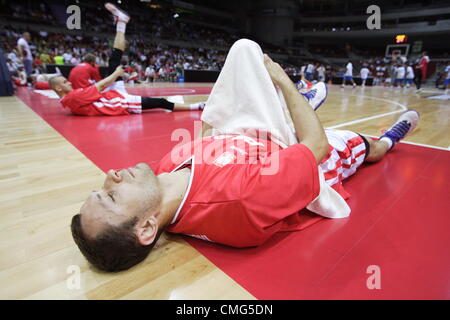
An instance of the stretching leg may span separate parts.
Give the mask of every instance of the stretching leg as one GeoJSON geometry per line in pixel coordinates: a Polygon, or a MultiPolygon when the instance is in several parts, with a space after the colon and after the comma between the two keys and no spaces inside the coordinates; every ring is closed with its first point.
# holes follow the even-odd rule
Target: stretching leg
{"type": "Polygon", "coordinates": [[[162,98],[142,97],[142,109],[144,110],[155,109],[160,108],[172,111],[182,111],[199,110],[203,110],[205,103],[203,102],[190,104],[174,103],[162,98]]]}

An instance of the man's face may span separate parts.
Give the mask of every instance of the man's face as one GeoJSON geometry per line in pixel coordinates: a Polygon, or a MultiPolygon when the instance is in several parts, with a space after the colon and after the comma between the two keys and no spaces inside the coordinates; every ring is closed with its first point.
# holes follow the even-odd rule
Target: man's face
{"type": "Polygon", "coordinates": [[[68,81],[68,79],[62,76],[61,76],[56,79],[56,82],[55,89],[57,92],[66,94],[73,90],[73,88],[71,82],[68,81]]]}
{"type": "Polygon", "coordinates": [[[145,163],[140,163],[134,167],[125,169],[118,171],[112,170],[108,171],[102,190],[92,192],[80,210],[82,227],[88,237],[94,237],[100,233],[106,226],[117,226],[135,217],[141,219],[152,213],[160,204],[161,198],[161,194],[158,181],[151,169],[145,163]]]}

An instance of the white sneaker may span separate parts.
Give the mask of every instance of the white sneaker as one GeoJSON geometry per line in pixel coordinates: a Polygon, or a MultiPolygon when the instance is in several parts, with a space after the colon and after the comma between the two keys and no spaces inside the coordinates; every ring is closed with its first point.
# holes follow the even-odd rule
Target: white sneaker
{"type": "Polygon", "coordinates": [[[200,102],[196,103],[190,104],[190,109],[193,110],[198,110],[203,111],[206,105],[206,102],[200,102]]]}
{"type": "Polygon", "coordinates": [[[328,94],[326,85],[324,82],[320,82],[311,87],[313,88],[305,93],[301,93],[302,95],[308,102],[314,110],[317,110],[322,104],[326,99],[328,94]]]}
{"type": "Polygon", "coordinates": [[[108,11],[112,12],[111,13],[114,17],[114,22],[116,23],[119,21],[121,21],[125,23],[128,23],[130,19],[130,16],[124,11],[120,9],[116,6],[113,4],[109,2],[107,2],[106,4],[105,2],[105,7],[108,11]]]}

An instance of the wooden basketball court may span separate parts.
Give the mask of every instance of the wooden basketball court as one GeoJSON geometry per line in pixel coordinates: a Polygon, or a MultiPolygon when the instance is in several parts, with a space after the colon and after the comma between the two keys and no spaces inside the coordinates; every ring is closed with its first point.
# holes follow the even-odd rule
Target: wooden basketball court
{"type": "MultiPolygon", "coordinates": [[[[241,279],[237,281],[188,243],[184,237],[166,234],[149,257],[135,268],[118,274],[106,274],[92,270],[73,242],[70,230],[70,219],[79,209],[90,191],[99,187],[103,182],[105,169],[85,156],[98,147],[75,140],[73,131],[70,143],[65,137],[74,121],[92,121],[87,118],[70,119],[58,128],[53,113],[64,113],[63,108],[35,113],[30,107],[34,104],[45,104],[47,99],[24,88],[14,97],[0,98],[0,267],[0,299],[252,299],[266,297],[257,294],[241,279]],[[80,277],[77,283],[78,269],[80,277]]],[[[410,90],[383,88],[349,88],[329,87],[328,99],[317,112],[325,127],[353,130],[366,135],[378,136],[394,122],[400,113],[409,108],[420,112],[421,120],[415,132],[406,138],[406,142],[423,145],[419,148],[448,150],[450,143],[450,100],[429,100],[425,96],[441,93],[431,89],[419,95],[410,90]]],[[[211,88],[213,84],[179,84],[157,83],[143,87],[169,87],[168,95],[182,95],[186,102],[206,101],[207,95],[187,90],[174,90],[182,88],[203,87],[211,88]]],[[[429,258],[443,264],[447,271],[446,278],[442,278],[442,298],[449,298],[448,289],[448,252],[436,252],[432,250],[429,258]]],[[[200,118],[200,112],[173,113],[174,125],[181,121],[184,125],[200,118]]],[[[140,115],[121,118],[130,126],[134,126],[139,134],[140,115]]],[[[448,215],[449,203],[448,199],[442,199],[442,212],[447,211],[447,215],[442,215],[440,223],[450,225],[448,215]]],[[[162,114],[157,113],[144,116],[152,120],[156,127],[162,114]]],[[[448,170],[443,174],[441,188],[448,187],[448,170]]],[[[347,279],[342,279],[334,290],[346,287],[347,279]]],[[[108,130],[107,122],[98,123],[98,130],[108,130]]],[[[325,270],[320,277],[321,283],[327,279],[325,270]]],[[[450,243],[443,243],[442,249],[448,248],[450,243]]],[[[144,124],[146,134],[152,133],[144,124]]],[[[310,246],[311,251],[318,250],[315,246],[310,246]]],[[[118,143],[127,143],[125,137],[118,143]]],[[[413,291],[420,288],[410,285],[413,291]]],[[[154,141],[162,136],[159,132],[154,141]]],[[[429,216],[434,212],[423,212],[429,216]]],[[[363,239],[362,235],[354,244],[363,239]]],[[[331,297],[324,292],[323,297],[331,297]]],[[[128,130],[125,126],[119,130],[128,130]]],[[[165,143],[162,138],[158,143],[165,143]]],[[[269,280],[272,275],[265,275],[269,280]]]]}

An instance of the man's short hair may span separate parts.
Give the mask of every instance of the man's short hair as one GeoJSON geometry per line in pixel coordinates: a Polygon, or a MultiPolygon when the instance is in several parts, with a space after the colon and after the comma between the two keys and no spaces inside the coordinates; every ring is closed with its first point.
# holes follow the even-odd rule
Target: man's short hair
{"type": "Polygon", "coordinates": [[[109,226],[94,238],[88,238],[81,228],[81,213],[72,217],[71,227],[72,235],[78,247],[87,260],[98,270],[109,272],[119,272],[130,268],[144,260],[148,255],[165,228],[159,230],[152,244],[145,246],[139,243],[138,239],[134,232],[134,228],[138,220],[137,216],[118,226],[109,226]]]}
{"type": "Polygon", "coordinates": [[[96,60],[96,56],[95,55],[91,53],[87,53],[85,56],[84,54],[83,61],[91,64],[95,64],[96,60]]]}
{"type": "Polygon", "coordinates": [[[51,89],[52,88],[54,91],[56,84],[57,86],[57,78],[61,77],[59,76],[61,75],[59,75],[51,77],[48,81],[48,83],[51,89]]]}

